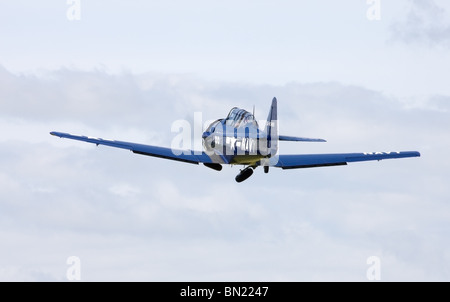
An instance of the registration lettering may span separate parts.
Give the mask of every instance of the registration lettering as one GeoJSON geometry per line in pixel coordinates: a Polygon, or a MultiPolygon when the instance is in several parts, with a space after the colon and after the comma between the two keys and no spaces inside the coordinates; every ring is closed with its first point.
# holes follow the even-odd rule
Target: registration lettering
{"type": "Polygon", "coordinates": [[[397,154],[400,154],[400,152],[396,151],[390,151],[388,152],[365,152],[362,154],[367,155],[384,155],[395,154],[393,153],[397,154]]]}

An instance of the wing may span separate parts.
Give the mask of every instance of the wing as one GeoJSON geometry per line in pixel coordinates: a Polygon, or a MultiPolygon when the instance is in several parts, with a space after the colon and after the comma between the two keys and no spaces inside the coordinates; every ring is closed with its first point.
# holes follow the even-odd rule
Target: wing
{"type": "Polygon", "coordinates": [[[313,138],[297,137],[291,136],[279,135],[278,139],[281,141],[294,141],[311,142],[326,142],[326,140],[317,138],[313,138]]]}
{"type": "Polygon", "coordinates": [[[228,163],[225,157],[214,155],[215,156],[210,156],[204,152],[188,150],[178,150],[169,148],[147,145],[128,142],[104,139],[58,132],[50,132],[50,134],[54,136],[82,141],[99,145],[103,145],[130,150],[134,153],[144,155],[168,159],[195,164],[203,163],[207,165],[210,164],[218,164],[216,163],[224,164],[228,163]]]}
{"type": "Polygon", "coordinates": [[[400,152],[382,152],[360,153],[325,154],[315,154],[293,155],[278,155],[278,162],[274,164],[275,167],[279,167],[283,169],[308,168],[314,167],[331,166],[347,165],[348,162],[371,161],[378,160],[413,157],[419,157],[420,153],[416,151],[404,151],[400,152]]]}

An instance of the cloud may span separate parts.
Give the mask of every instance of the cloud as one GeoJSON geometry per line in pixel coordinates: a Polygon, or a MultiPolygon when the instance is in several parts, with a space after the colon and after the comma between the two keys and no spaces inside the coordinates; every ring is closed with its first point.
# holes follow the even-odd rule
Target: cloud
{"type": "Polygon", "coordinates": [[[336,83],[295,83],[279,86],[210,82],[187,75],[127,74],[111,75],[102,71],[83,72],[67,69],[48,72],[44,75],[15,75],[3,69],[0,73],[1,116],[2,136],[0,140],[0,237],[7,248],[0,251],[0,280],[65,280],[67,257],[75,255],[81,259],[81,280],[214,281],[251,281],[366,280],[366,258],[379,255],[382,265],[382,280],[448,280],[449,234],[448,184],[450,165],[446,153],[450,146],[447,130],[450,122],[445,105],[446,95],[433,96],[417,107],[367,88],[336,83]],[[422,158],[356,164],[341,167],[284,171],[273,169],[267,175],[257,169],[250,179],[240,185],[233,181],[240,167],[226,167],[221,173],[204,167],[137,155],[123,150],[63,140],[50,136],[47,132],[54,130],[161,144],[171,141],[170,125],[176,119],[192,119],[194,111],[202,111],[204,119],[224,117],[232,105],[250,109],[255,103],[257,118],[265,119],[272,96],[279,98],[280,127],[285,135],[324,136],[328,144],[283,144],[280,150],[305,153],[367,151],[385,151],[380,149],[416,149],[422,152],[422,158]]]}
{"type": "Polygon", "coordinates": [[[420,0],[409,0],[410,4],[403,19],[404,20],[394,22],[391,26],[391,38],[395,41],[399,41],[408,44],[422,44],[428,46],[435,46],[448,47],[450,44],[450,25],[448,16],[448,12],[434,1],[420,0]]]}

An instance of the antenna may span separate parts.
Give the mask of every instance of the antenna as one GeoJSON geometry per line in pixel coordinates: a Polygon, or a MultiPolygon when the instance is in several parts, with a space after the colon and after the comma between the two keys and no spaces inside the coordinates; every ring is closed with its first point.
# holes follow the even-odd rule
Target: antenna
{"type": "Polygon", "coordinates": [[[255,105],[253,105],[253,114],[252,112],[254,118],[255,116],[255,105]]]}

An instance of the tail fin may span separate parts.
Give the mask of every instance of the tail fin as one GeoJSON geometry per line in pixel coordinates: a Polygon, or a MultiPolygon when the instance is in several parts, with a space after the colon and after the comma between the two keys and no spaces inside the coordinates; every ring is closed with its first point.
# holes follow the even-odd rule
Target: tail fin
{"type": "Polygon", "coordinates": [[[277,106],[277,100],[274,96],[271,106],[267,120],[265,128],[265,132],[267,139],[267,150],[269,155],[273,156],[277,153],[278,149],[278,129],[277,106]]]}

